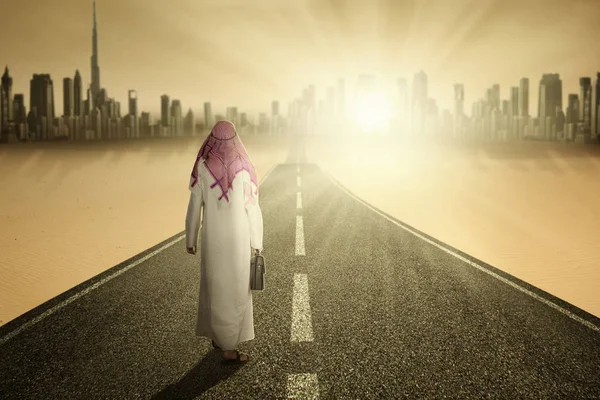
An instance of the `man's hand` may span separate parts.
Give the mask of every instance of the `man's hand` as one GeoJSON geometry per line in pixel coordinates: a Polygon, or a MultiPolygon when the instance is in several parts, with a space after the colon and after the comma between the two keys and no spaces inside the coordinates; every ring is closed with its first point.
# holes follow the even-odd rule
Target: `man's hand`
{"type": "Polygon", "coordinates": [[[192,247],[187,247],[187,251],[190,255],[191,254],[195,255],[196,253],[196,246],[192,247]]]}

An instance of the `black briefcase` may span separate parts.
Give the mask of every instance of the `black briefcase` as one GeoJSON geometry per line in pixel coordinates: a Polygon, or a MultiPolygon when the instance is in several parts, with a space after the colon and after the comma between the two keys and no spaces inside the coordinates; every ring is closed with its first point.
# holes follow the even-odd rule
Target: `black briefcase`
{"type": "Polygon", "coordinates": [[[251,290],[264,290],[264,283],[265,265],[264,258],[257,249],[257,252],[251,257],[250,274],[250,286],[251,290]]]}

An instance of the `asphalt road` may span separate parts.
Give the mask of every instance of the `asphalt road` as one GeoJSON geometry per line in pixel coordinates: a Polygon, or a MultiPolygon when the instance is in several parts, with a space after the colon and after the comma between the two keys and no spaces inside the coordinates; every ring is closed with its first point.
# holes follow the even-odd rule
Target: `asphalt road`
{"type": "Polygon", "coordinates": [[[157,252],[182,235],[180,234],[78,286],[0,328],[0,399],[277,399],[296,394],[298,398],[408,398],[583,399],[600,398],[600,319],[447,246],[451,250],[525,289],[520,290],[416,236],[362,204],[328,178],[316,165],[306,164],[301,143],[290,150],[289,163],[278,165],[261,186],[261,204],[265,226],[264,253],[267,265],[266,291],[253,293],[256,339],[239,347],[253,357],[251,362],[242,366],[226,366],[208,340],[194,336],[200,276],[198,256],[187,255],[183,239],[157,252]],[[298,255],[298,216],[302,216],[305,255],[298,255]],[[297,341],[293,335],[302,329],[311,331],[311,340],[297,341]],[[307,285],[301,290],[293,283],[305,275],[307,285]]]}

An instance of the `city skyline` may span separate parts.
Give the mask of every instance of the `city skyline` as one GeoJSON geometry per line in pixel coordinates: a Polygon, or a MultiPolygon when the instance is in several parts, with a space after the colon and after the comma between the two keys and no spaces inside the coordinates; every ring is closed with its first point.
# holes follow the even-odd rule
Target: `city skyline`
{"type": "MultiPolygon", "coordinates": [[[[471,104],[483,95],[485,89],[496,83],[500,85],[502,99],[510,96],[510,87],[517,85],[523,76],[531,79],[530,110],[537,110],[538,87],[535,83],[542,74],[557,72],[563,81],[564,90],[562,103],[567,104],[568,93],[578,93],[579,77],[594,77],[600,56],[576,49],[595,37],[590,24],[598,13],[589,1],[532,1],[517,9],[514,2],[481,1],[476,7],[465,2],[453,2],[453,7],[444,6],[442,2],[428,2],[431,7],[426,19],[420,6],[385,2],[361,11],[359,1],[352,6],[342,2],[290,2],[286,5],[265,1],[256,2],[253,7],[241,7],[241,2],[229,1],[218,7],[214,4],[192,5],[187,2],[175,2],[161,24],[151,23],[155,36],[139,37],[149,27],[147,17],[158,10],[156,3],[129,2],[127,6],[108,0],[101,0],[97,2],[99,62],[102,72],[102,86],[108,89],[108,96],[126,105],[128,90],[137,90],[140,108],[158,116],[161,95],[166,94],[177,98],[197,115],[202,115],[203,102],[210,101],[216,111],[232,105],[255,112],[269,109],[272,99],[291,99],[300,87],[313,83],[320,89],[339,78],[346,78],[347,83],[360,73],[375,73],[388,83],[400,78],[412,79],[413,74],[422,69],[428,74],[430,92],[438,101],[439,109],[452,108],[453,84],[464,84],[465,105],[471,104]],[[174,20],[180,20],[179,34],[191,28],[188,24],[197,17],[201,26],[195,36],[183,36],[152,52],[154,63],[144,63],[139,50],[158,40],[172,38],[169,29],[174,20]],[[230,28],[221,28],[219,37],[224,38],[243,32],[229,52],[220,47],[223,43],[206,29],[214,23],[205,14],[209,10],[215,18],[226,16],[232,23],[230,28]],[[312,42],[315,54],[308,58],[298,51],[297,65],[314,65],[309,75],[289,66],[283,68],[272,62],[292,50],[302,50],[312,42]],[[256,61],[263,61],[267,67],[262,70],[237,62],[239,81],[226,61],[241,57],[245,53],[243,44],[251,39],[257,40],[248,48],[256,61]],[[257,38],[262,36],[266,45],[271,39],[250,25],[263,21],[270,22],[274,35],[285,33],[266,56],[257,38]],[[506,41],[525,28],[519,21],[524,18],[529,21],[530,39],[539,41],[538,52],[530,52],[529,57],[523,58],[526,40],[506,41]],[[184,61],[203,52],[192,47],[195,41],[215,50],[212,57],[204,57],[196,72],[184,61]],[[431,24],[441,24],[456,43],[452,46],[440,39],[438,48],[423,38],[436,36],[431,24]],[[497,54],[494,73],[485,71],[485,55],[480,51],[492,46],[497,54]],[[410,53],[410,59],[394,60],[384,47],[404,41],[396,55],[410,53]],[[429,50],[429,59],[444,59],[444,70],[422,61],[429,50]],[[121,24],[132,11],[135,16],[135,30],[121,24]],[[334,38],[356,39],[352,46],[335,44],[334,38]],[[541,21],[562,13],[561,19],[553,25],[541,21]],[[352,23],[360,11],[364,22],[360,28],[352,23]],[[395,14],[383,20],[383,5],[395,14]],[[444,25],[440,16],[443,11],[450,16],[444,25]],[[391,28],[396,20],[404,23],[402,28],[391,28]],[[479,57],[466,57],[475,50],[479,50],[479,57]],[[559,41],[555,31],[564,24],[559,41]],[[285,21],[291,22],[295,30],[283,26],[285,21]],[[283,38],[290,39],[282,53],[283,38]],[[352,47],[363,51],[348,55],[352,47]],[[511,47],[510,57],[506,58],[506,47],[511,47]],[[276,15],[281,17],[279,24],[272,21],[276,15]],[[373,49],[369,53],[363,50],[370,44],[373,49]],[[323,58],[323,52],[337,55],[323,58]],[[504,31],[499,37],[490,33],[504,31]],[[379,30],[373,29],[379,20],[379,30]],[[331,68],[332,63],[342,67],[331,68]]],[[[80,70],[85,91],[90,85],[90,31],[92,27],[92,2],[64,2],[76,22],[44,35],[33,35],[30,29],[13,40],[0,42],[0,63],[9,65],[15,93],[25,93],[25,103],[29,104],[28,83],[33,74],[50,74],[54,82],[56,105],[63,105],[62,80],[80,70]],[[62,37],[61,44],[47,45],[53,36],[57,42],[62,37]],[[27,58],[22,58],[23,49],[29,49],[27,58]]],[[[30,13],[32,5],[10,1],[2,7],[18,15],[1,28],[4,38],[24,15],[28,15],[28,24],[34,25],[38,14],[44,12],[48,19],[56,12],[46,4],[35,5],[38,13],[30,13]]]]}

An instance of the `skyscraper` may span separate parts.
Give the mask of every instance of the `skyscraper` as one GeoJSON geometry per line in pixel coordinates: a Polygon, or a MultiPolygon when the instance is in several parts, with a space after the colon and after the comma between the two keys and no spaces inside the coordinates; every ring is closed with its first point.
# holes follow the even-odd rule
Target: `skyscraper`
{"type": "Polygon", "coordinates": [[[98,63],[98,35],[97,31],[96,10],[96,4],[95,0],[94,0],[93,5],[93,22],[92,45],[91,68],[91,108],[93,109],[97,104],[97,97],[100,91],[100,71],[98,63]]]}
{"type": "Polygon", "coordinates": [[[150,113],[148,112],[142,112],[141,115],[140,119],[141,131],[141,135],[144,137],[148,137],[153,136],[152,131],[152,118],[150,113]]]}
{"type": "Polygon", "coordinates": [[[74,88],[73,81],[71,78],[67,77],[63,79],[63,116],[70,117],[74,115],[74,88]]]}
{"type": "Polygon", "coordinates": [[[91,91],[91,87],[87,87],[89,88],[86,91],[86,99],[84,102],[83,109],[84,115],[89,116],[91,115],[92,108],[92,104],[91,95],[92,97],[91,91]]]}
{"type": "Polygon", "coordinates": [[[492,88],[487,88],[484,95],[484,101],[486,104],[491,106],[493,103],[493,93],[492,88]]]}
{"type": "Polygon", "coordinates": [[[454,100],[455,104],[454,111],[455,117],[460,117],[464,115],[464,84],[455,84],[454,87],[454,100]]]}
{"type": "Polygon", "coordinates": [[[576,94],[568,94],[568,103],[566,115],[566,123],[577,123],[579,120],[579,96],[576,94]]]}
{"type": "Polygon", "coordinates": [[[15,94],[13,101],[13,113],[15,123],[19,124],[26,122],[27,115],[24,100],[24,94],[15,94]]]}
{"type": "Polygon", "coordinates": [[[587,77],[581,77],[580,80],[580,95],[579,99],[581,104],[579,110],[580,114],[579,119],[583,124],[583,132],[586,136],[591,134],[591,122],[592,100],[592,93],[591,78],[587,77]]]}
{"type": "Polygon", "coordinates": [[[211,107],[211,103],[209,102],[205,102],[204,105],[204,119],[205,129],[209,130],[212,129],[213,123],[213,119],[211,107]]]}
{"type": "Polygon", "coordinates": [[[428,97],[428,80],[427,76],[423,70],[415,74],[414,76],[412,88],[412,108],[419,106],[423,107],[428,97]]]}
{"type": "Polygon", "coordinates": [[[39,121],[36,108],[30,109],[27,118],[27,139],[32,140],[40,140],[41,138],[40,127],[38,121],[39,121]]]}
{"type": "Polygon", "coordinates": [[[490,103],[491,109],[498,108],[499,110],[501,106],[500,93],[500,88],[499,84],[494,84],[491,89],[490,103]]]}
{"type": "Polygon", "coordinates": [[[173,123],[173,136],[182,136],[183,132],[183,119],[181,102],[177,99],[173,99],[171,103],[171,115],[173,123]]]}
{"type": "Polygon", "coordinates": [[[74,115],[80,117],[83,115],[83,110],[82,87],[82,83],[81,76],[78,70],[76,71],[73,83],[73,93],[74,115]]]}
{"type": "Polygon", "coordinates": [[[461,137],[463,134],[464,110],[464,84],[456,83],[458,84],[454,84],[454,116],[455,120],[453,125],[454,129],[454,137],[461,137]]]}
{"type": "Polygon", "coordinates": [[[316,107],[316,87],[314,84],[310,84],[306,90],[307,96],[307,101],[306,105],[308,108],[312,108],[314,110],[316,107]]]}
{"type": "Polygon", "coordinates": [[[185,118],[184,131],[186,135],[194,135],[195,133],[195,119],[194,114],[191,108],[189,108],[185,118]]]}
{"type": "Polygon", "coordinates": [[[540,123],[540,133],[543,138],[547,137],[550,132],[551,127],[547,125],[547,117],[550,117],[552,122],[556,116],[556,110],[558,106],[562,110],[562,82],[558,74],[543,74],[540,84],[538,111],[538,116],[540,123]]]}
{"type": "Polygon", "coordinates": [[[529,117],[529,78],[521,78],[519,88],[518,100],[519,116],[524,117],[529,117]]]}
{"type": "Polygon", "coordinates": [[[135,90],[129,90],[128,93],[128,114],[130,114],[136,117],[138,116],[137,99],[137,91],[135,90]]]}
{"type": "Polygon", "coordinates": [[[414,75],[412,86],[412,95],[410,119],[411,123],[410,131],[414,134],[419,134],[423,132],[425,127],[425,122],[426,110],[428,95],[428,81],[427,76],[423,70],[414,75]]]}
{"type": "Polygon", "coordinates": [[[19,140],[23,140],[27,138],[28,129],[27,124],[27,117],[23,94],[15,94],[13,101],[13,114],[15,126],[15,132],[16,136],[19,140]]]}
{"type": "Polygon", "coordinates": [[[519,95],[519,87],[515,86],[512,86],[510,92],[510,109],[509,113],[513,118],[518,116],[519,114],[519,105],[518,101],[519,95]]]}
{"type": "Polygon", "coordinates": [[[501,114],[504,116],[508,116],[509,114],[510,108],[510,104],[509,100],[502,100],[501,103],[501,114]]]}
{"type": "Polygon", "coordinates": [[[0,131],[8,130],[9,122],[13,120],[13,106],[12,102],[13,98],[12,93],[12,83],[13,85],[12,77],[9,76],[8,66],[6,66],[4,73],[2,76],[0,90],[0,113],[1,117],[0,122],[0,131]]]}
{"type": "Polygon", "coordinates": [[[102,135],[102,112],[100,107],[96,107],[91,110],[90,114],[91,126],[91,139],[95,140],[99,140],[103,138],[102,135]]]}
{"type": "Polygon", "coordinates": [[[170,101],[169,96],[165,94],[161,96],[161,125],[165,127],[170,125],[169,124],[169,115],[170,101]]]}
{"type": "Polygon", "coordinates": [[[592,137],[600,137],[600,72],[598,72],[595,81],[594,88],[592,96],[593,96],[592,107],[592,137]]]}
{"type": "Polygon", "coordinates": [[[138,116],[137,97],[137,90],[128,90],[128,108],[127,121],[128,121],[127,125],[130,129],[131,137],[136,138],[140,137],[140,129],[138,116]]]}
{"type": "Polygon", "coordinates": [[[237,107],[231,106],[226,108],[226,119],[235,125],[237,125],[238,109],[237,107]]]}
{"type": "Polygon", "coordinates": [[[279,133],[279,102],[277,101],[272,101],[271,106],[271,119],[270,130],[270,134],[275,134],[279,133]]]}
{"type": "Polygon", "coordinates": [[[49,137],[50,128],[55,117],[55,112],[53,90],[53,82],[49,74],[34,74],[30,82],[30,110],[36,109],[37,114],[40,138],[42,140],[47,140],[49,137]]]}

